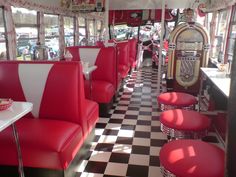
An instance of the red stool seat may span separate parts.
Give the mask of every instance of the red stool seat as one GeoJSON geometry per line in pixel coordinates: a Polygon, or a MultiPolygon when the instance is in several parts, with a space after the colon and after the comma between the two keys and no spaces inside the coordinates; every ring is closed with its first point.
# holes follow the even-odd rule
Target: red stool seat
{"type": "MultiPolygon", "coordinates": [[[[197,104],[197,99],[192,95],[186,93],[178,92],[168,92],[160,94],[157,98],[158,104],[161,104],[170,106],[173,107],[169,109],[177,108],[181,108],[195,106],[193,105],[197,104]]],[[[166,110],[166,107],[165,109],[162,110],[166,110]]]]}
{"type": "Polygon", "coordinates": [[[179,138],[200,138],[204,137],[207,133],[211,123],[210,119],[206,116],[201,114],[198,112],[190,110],[174,109],[172,110],[168,110],[161,113],[160,118],[161,126],[161,130],[168,135],[172,137],[179,138]]]}
{"type": "Polygon", "coordinates": [[[203,142],[199,140],[176,140],[168,143],[164,145],[160,151],[159,155],[161,166],[161,170],[164,176],[166,175],[174,175],[178,177],[224,177],[224,151],[218,147],[214,145],[203,142]]]}

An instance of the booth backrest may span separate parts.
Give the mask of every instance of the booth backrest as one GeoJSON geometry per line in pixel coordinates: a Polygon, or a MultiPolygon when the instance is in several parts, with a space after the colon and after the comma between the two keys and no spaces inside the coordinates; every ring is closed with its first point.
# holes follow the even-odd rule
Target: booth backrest
{"type": "Polygon", "coordinates": [[[102,42],[104,41],[97,41],[96,44],[96,46],[101,47],[105,47],[104,43],[102,42]]]}
{"type": "Polygon", "coordinates": [[[78,46],[68,46],[70,47],[66,47],[66,51],[67,49],[71,54],[73,56],[72,61],[78,61],[81,59],[79,57],[78,46]]]}
{"type": "Polygon", "coordinates": [[[79,62],[30,62],[10,61],[0,62],[0,98],[11,98],[15,101],[27,101],[33,103],[33,109],[29,117],[38,118],[63,120],[72,122],[80,124],[86,132],[86,123],[82,119],[85,113],[84,112],[85,108],[83,107],[85,98],[84,91],[84,85],[81,68],[79,62]]]}
{"type": "Polygon", "coordinates": [[[136,60],[137,46],[137,40],[133,38],[134,39],[129,39],[129,54],[130,62],[133,68],[134,66],[135,68],[136,60]]]}
{"type": "Polygon", "coordinates": [[[117,85],[117,76],[118,78],[117,63],[116,51],[115,47],[107,47],[87,46],[76,46],[73,48],[77,48],[79,55],[79,60],[85,62],[89,62],[90,65],[96,65],[97,69],[96,70],[92,72],[92,79],[95,80],[101,80],[109,82],[113,84],[116,89],[117,85]]]}
{"type": "Polygon", "coordinates": [[[117,55],[119,63],[120,64],[128,66],[130,66],[129,51],[129,45],[128,41],[121,41],[123,42],[118,42],[116,43],[117,49],[117,55]]]}

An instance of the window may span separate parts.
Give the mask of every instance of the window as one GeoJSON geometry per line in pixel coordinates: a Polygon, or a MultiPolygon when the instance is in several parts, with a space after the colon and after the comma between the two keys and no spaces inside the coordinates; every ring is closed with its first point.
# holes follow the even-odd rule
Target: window
{"type": "Polygon", "coordinates": [[[210,35],[211,31],[210,33],[211,28],[211,24],[213,17],[213,13],[209,13],[207,14],[206,15],[206,21],[205,26],[206,28],[209,32],[210,35]]]}
{"type": "Polygon", "coordinates": [[[59,22],[58,15],[44,14],[45,32],[45,44],[48,50],[48,56],[47,56],[49,60],[51,59],[58,58],[59,56],[59,22]]]}
{"type": "Polygon", "coordinates": [[[6,59],[7,57],[6,42],[6,38],[4,19],[3,12],[3,8],[0,8],[0,60],[2,59],[6,59]]]}
{"type": "Polygon", "coordinates": [[[81,17],[78,17],[79,29],[79,38],[78,45],[85,45],[87,44],[86,35],[86,22],[85,18],[81,17]]]}
{"type": "Polygon", "coordinates": [[[16,40],[17,52],[17,59],[20,60],[28,60],[35,59],[35,47],[38,40],[38,36],[37,19],[37,11],[31,10],[30,10],[23,8],[12,7],[13,18],[15,25],[16,36],[17,42],[16,40]]]}
{"type": "Polygon", "coordinates": [[[114,27],[114,34],[113,34],[116,40],[125,40],[127,39],[127,35],[129,31],[129,27],[126,25],[117,25],[115,26],[114,27]]]}
{"type": "Polygon", "coordinates": [[[101,27],[102,29],[102,22],[99,20],[97,20],[96,23],[97,34],[95,35],[97,36],[96,41],[99,41],[102,36],[101,35],[102,31],[101,27]]]}
{"type": "Polygon", "coordinates": [[[217,23],[216,29],[215,38],[212,51],[212,57],[218,59],[218,62],[222,62],[224,57],[223,56],[224,49],[225,45],[225,38],[227,34],[227,27],[228,17],[227,12],[225,9],[224,11],[220,11],[217,15],[216,25],[217,23]]]}
{"type": "Polygon", "coordinates": [[[88,45],[94,45],[95,41],[96,41],[95,30],[95,21],[93,20],[88,20],[87,22],[88,26],[87,24],[88,30],[88,38],[89,36],[88,41],[88,45]]]}
{"type": "Polygon", "coordinates": [[[233,57],[234,50],[234,46],[236,38],[236,6],[233,7],[233,11],[232,13],[230,26],[228,38],[228,44],[226,52],[226,57],[228,61],[232,61],[233,57]]]}
{"type": "Polygon", "coordinates": [[[64,27],[65,41],[65,45],[68,46],[73,46],[74,44],[74,18],[72,17],[64,17],[64,27]]]}

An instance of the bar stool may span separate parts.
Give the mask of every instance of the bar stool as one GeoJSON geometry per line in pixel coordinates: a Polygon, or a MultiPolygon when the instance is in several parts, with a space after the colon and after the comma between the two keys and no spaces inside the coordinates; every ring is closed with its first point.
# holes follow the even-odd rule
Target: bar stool
{"type": "Polygon", "coordinates": [[[161,171],[164,177],[220,177],[224,177],[224,158],[225,160],[224,152],[222,149],[212,144],[207,143],[199,140],[176,140],[165,144],[161,149],[159,155],[161,167],[161,171]]]}
{"type": "Polygon", "coordinates": [[[160,94],[157,98],[158,104],[161,111],[173,109],[190,109],[194,110],[197,103],[198,102],[196,98],[192,95],[186,93],[178,92],[167,92],[160,94]]]}
{"type": "Polygon", "coordinates": [[[180,139],[182,138],[187,139],[199,139],[207,135],[209,127],[210,127],[211,121],[207,116],[203,115],[198,112],[191,110],[174,109],[172,110],[168,110],[161,113],[160,118],[161,127],[161,131],[171,138],[180,139]]]}

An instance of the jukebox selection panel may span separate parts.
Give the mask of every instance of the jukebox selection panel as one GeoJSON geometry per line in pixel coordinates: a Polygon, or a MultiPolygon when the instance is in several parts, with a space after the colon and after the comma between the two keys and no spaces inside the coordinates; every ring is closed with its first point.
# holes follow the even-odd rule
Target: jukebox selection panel
{"type": "Polygon", "coordinates": [[[201,42],[178,42],[177,45],[176,55],[178,60],[199,60],[202,54],[202,49],[203,43],[201,42]]]}
{"type": "Polygon", "coordinates": [[[200,58],[202,54],[203,46],[203,39],[202,34],[199,33],[199,31],[189,28],[191,29],[187,29],[180,34],[177,39],[176,46],[176,53],[177,59],[186,60],[196,60],[200,58]]]}

